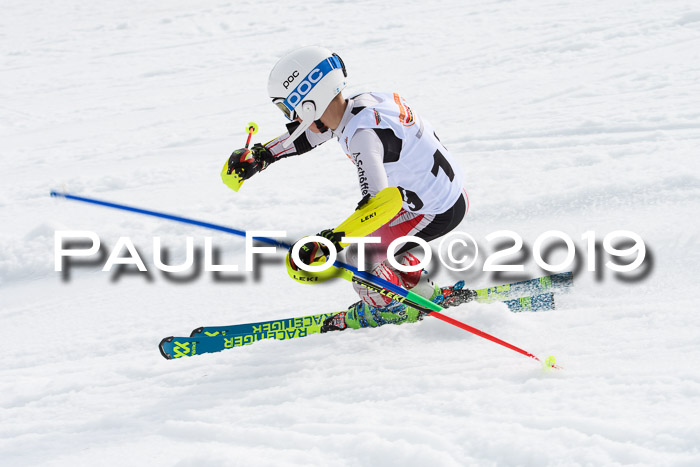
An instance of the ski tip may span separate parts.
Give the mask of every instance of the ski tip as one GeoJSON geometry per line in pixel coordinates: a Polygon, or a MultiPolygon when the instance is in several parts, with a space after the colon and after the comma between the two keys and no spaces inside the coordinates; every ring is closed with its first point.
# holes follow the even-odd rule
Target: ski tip
{"type": "Polygon", "coordinates": [[[159,346],[159,350],[161,354],[164,358],[169,360],[173,359],[172,355],[168,354],[164,349],[164,344],[167,343],[171,343],[174,338],[174,336],[170,336],[165,338],[164,338],[160,341],[159,346]]]}
{"type": "Polygon", "coordinates": [[[205,327],[200,327],[196,328],[191,332],[190,337],[198,337],[202,332],[204,328],[205,327]]]}

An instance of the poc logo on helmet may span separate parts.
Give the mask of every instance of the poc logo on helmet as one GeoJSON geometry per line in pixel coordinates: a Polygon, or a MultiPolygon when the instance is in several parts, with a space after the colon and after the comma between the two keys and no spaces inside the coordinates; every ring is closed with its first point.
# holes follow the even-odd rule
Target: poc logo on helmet
{"type": "Polygon", "coordinates": [[[287,98],[288,103],[293,107],[296,107],[305,95],[307,95],[318,81],[324,76],[322,71],[318,68],[316,68],[310,72],[305,80],[300,83],[297,87],[287,98]]]}
{"type": "Polygon", "coordinates": [[[283,83],[283,87],[284,86],[286,90],[289,86],[294,80],[296,78],[300,75],[296,69],[283,83]]]}

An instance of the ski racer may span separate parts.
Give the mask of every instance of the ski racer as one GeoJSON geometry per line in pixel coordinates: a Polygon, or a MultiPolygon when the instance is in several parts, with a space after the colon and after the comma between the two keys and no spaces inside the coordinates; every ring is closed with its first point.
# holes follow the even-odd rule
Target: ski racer
{"type": "MultiPolygon", "coordinates": [[[[338,55],[323,47],[311,46],[295,50],[281,58],[269,74],[268,95],[289,121],[286,132],[265,144],[256,144],[249,150],[253,157],[239,157],[243,150],[234,151],[223,171],[229,174],[234,172],[244,181],[281,159],[303,154],[331,139],[336,138],[342,149],[356,166],[362,199],[360,205],[386,187],[397,186],[403,197],[403,208],[394,218],[370,235],[381,239],[381,243],[365,245],[366,271],[432,300],[444,292],[427,277],[426,271],[402,272],[392,267],[386,259],[388,245],[399,236],[415,236],[429,242],[446,234],[461,222],[466,214],[469,202],[463,187],[463,174],[458,164],[441,143],[431,125],[423,119],[396,93],[362,93],[346,98],[341,94],[346,85],[347,72],[344,63],[338,55]]],[[[361,300],[343,313],[336,314],[324,323],[323,331],[337,330],[416,321],[421,318],[419,311],[353,283],[361,300]]],[[[298,256],[306,265],[328,253],[326,247],[318,241],[303,244],[298,256]]],[[[418,245],[409,241],[398,249],[395,256],[398,263],[411,266],[420,262],[410,251],[418,245]]],[[[452,306],[471,299],[469,290],[464,289],[461,294],[452,294],[443,301],[443,306],[452,306]]],[[[318,234],[332,242],[339,252],[342,233],[327,229],[318,234]]],[[[346,253],[346,261],[356,267],[358,256],[357,245],[351,245],[346,253]]],[[[292,269],[299,268],[290,260],[292,269]]]]}

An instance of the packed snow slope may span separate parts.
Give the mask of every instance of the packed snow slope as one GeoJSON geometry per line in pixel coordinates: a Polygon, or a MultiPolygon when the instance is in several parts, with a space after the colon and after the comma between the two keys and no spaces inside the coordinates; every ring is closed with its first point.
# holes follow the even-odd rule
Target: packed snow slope
{"type": "Polygon", "coordinates": [[[0,21],[0,226],[0,327],[4,335],[0,373],[0,457],[2,465],[443,465],[700,465],[700,315],[697,304],[700,240],[700,5],[687,1],[499,1],[387,2],[66,1],[4,1],[0,21]],[[558,311],[513,315],[502,305],[467,304],[448,314],[541,356],[555,355],[565,371],[546,372],[534,361],[437,320],[286,341],[267,341],[220,353],[166,362],[156,348],[162,336],[187,334],[193,328],[342,310],[357,299],[346,281],[306,287],[288,279],[278,255],[269,255],[257,273],[164,275],[153,266],[153,237],[160,237],[173,265],[184,259],[186,236],[200,249],[209,234],[225,263],[243,265],[243,240],[174,223],[48,197],[50,188],[253,230],[287,230],[289,241],[337,224],[351,213],[360,197],[354,168],[334,141],[303,157],[280,161],[233,193],[221,183],[218,172],[232,150],[243,146],[248,121],[261,125],[256,141],[266,141],[282,133],[284,118],[266,97],[267,74],[277,59],[293,47],[322,43],[341,54],[350,72],[348,94],[368,90],[398,92],[430,123],[464,169],[472,207],[459,229],[473,235],[484,249],[476,268],[461,276],[436,267],[434,273],[443,285],[464,276],[473,288],[509,280],[480,270],[492,245],[484,237],[503,228],[520,234],[529,250],[506,260],[525,264],[528,276],[542,275],[531,255],[534,240],[549,229],[568,233],[578,246],[575,293],[558,297],[558,311]],[[71,271],[67,279],[54,270],[54,231],[87,230],[98,234],[107,255],[121,236],[131,237],[150,273],[101,273],[106,256],[71,271]],[[587,271],[585,232],[593,230],[599,242],[615,229],[636,232],[647,245],[647,258],[638,272],[617,275],[604,265],[611,258],[604,253],[595,273],[587,271]]]}

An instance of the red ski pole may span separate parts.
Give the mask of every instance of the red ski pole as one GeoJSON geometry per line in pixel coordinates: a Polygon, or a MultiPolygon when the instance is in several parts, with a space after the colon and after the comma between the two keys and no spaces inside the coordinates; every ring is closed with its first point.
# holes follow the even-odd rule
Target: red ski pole
{"type": "Polygon", "coordinates": [[[517,352],[521,354],[534,359],[539,362],[544,363],[546,367],[557,369],[561,369],[563,368],[555,364],[555,360],[553,356],[546,357],[545,362],[543,362],[536,356],[518,347],[489,334],[467,324],[454,319],[437,311],[432,311],[428,316],[434,317],[467,331],[517,352]]]}

